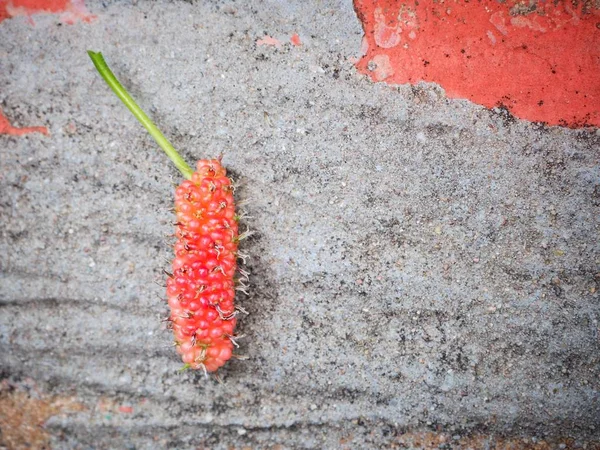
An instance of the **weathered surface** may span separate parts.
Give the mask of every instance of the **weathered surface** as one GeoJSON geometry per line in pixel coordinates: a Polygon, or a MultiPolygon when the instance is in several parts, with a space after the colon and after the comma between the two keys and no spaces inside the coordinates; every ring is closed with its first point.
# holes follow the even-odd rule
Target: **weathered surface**
{"type": "Polygon", "coordinates": [[[463,101],[448,100],[435,86],[389,88],[357,74],[350,58],[358,55],[362,32],[349,2],[171,2],[93,3],[86,5],[97,21],[57,27],[56,18],[12,19],[0,23],[0,101],[13,126],[45,125],[51,136],[0,137],[0,370],[18,386],[29,376],[45,395],[74,399],[87,409],[52,418],[45,424],[56,448],[252,447],[359,448],[417,444],[401,432],[421,432],[435,443],[440,431],[455,443],[467,436],[505,436],[508,443],[531,437],[574,445],[599,439],[599,319],[600,137],[597,131],[539,127],[463,101]],[[248,225],[258,233],[245,244],[252,283],[250,296],[239,301],[252,314],[240,320],[238,329],[246,335],[241,351],[251,359],[231,362],[222,372],[224,385],[197,373],[178,373],[181,364],[161,319],[166,315],[162,269],[169,266],[173,185],[180,178],[144,131],[99,79],[84,51],[102,50],[111,66],[189,161],[224,153],[223,162],[241,183],[237,198],[247,199],[248,225]],[[266,33],[282,42],[281,47],[255,45],[266,33]],[[288,43],[297,31],[303,46],[288,43]]]}
{"type": "Polygon", "coordinates": [[[375,80],[395,84],[415,83],[422,81],[439,83],[448,97],[466,99],[490,108],[503,107],[518,117],[531,121],[577,128],[600,125],[600,2],[596,0],[577,1],[511,0],[472,2],[463,0],[412,2],[401,0],[353,0],[365,31],[363,44],[364,56],[357,65],[359,71],[375,80]]]}

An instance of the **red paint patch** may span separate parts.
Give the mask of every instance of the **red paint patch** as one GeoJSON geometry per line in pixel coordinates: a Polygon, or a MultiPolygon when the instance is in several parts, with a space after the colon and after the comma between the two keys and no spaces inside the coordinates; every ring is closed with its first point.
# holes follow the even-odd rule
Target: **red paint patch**
{"type": "Polygon", "coordinates": [[[9,120],[5,117],[2,111],[0,109],[0,134],[3,134],[19,136],[31,133],[38,132],[47,135],[49,135],[48,129],[45,127],[26,127],[22,128],[14,127],[10,124],[9,120]]]}
{"type": "Polygon", "coordinates": [[[298,34],[296,33],[291,36],[290,41],[294,46],[301,46],[302,44],[302,43],[298,34]]]}
{"type": "Polygon", "coordinates": [[[258,46],[270,46],[281,47],[282,43],[279,40],[267,35],[266,35],[262,38],[257,40],[256,42],[258,46]]]}
{"type": "MultiPolygon", "coordinates": [[[[528,2],[508,1],[470,2],[458,0],[442,2],[387,0],[354,0],[354,5],[365,32],[364,56],[357,64],[357,69],[374,80],[397,84],[425,81],[440,83],[450,98],[465,98],[490,108],[502,106],[519,118],[571,127],[600,126],[600,9],[582,6],[575,10],[569,2],[528,2]]],[[[582,5],[594,2],[578,2],[582,5]]]]}
{"type": "Polygon", "coordinates": [[[119,406],[118,411],[122,413],[129,414],[133,413],[133,407],[129,406],[121,405],[123,406],[119,406]]]}
{"type": "Polygon", "coordinates": [[[17,16],[30,16],[34,14],[43,13],[55,14],[60,13],[60,21],[71,24],[79,20],[86,22],[90,22],[97,17],[89,13],[85,7],[84,0],[0,0],[0,21],[9,18],[17,16]]]}

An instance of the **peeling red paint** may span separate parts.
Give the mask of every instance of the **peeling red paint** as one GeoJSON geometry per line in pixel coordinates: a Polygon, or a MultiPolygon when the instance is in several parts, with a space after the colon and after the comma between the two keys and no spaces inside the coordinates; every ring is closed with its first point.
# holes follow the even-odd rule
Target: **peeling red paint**
{"type": "Polygon", "coordinates": [[[133,412],[133,407],[131,406],[126,405],[122,405],[118,407],[119,412],[127,414],[132,414],[133,412]]]}
{"type": "Polygon", "coordinates": [[[60,14],[60,20],[65,23],[72,24],[79,20],[86,22],[90,22],[97,17],[89,13],[84,4],[84,0],[0,0],[0,22],[5,19],[17,16],[24,16],[31,17],[31,15],[41,13],[60,14]]]}
{"type": "Polygon", "coordinates": [[[439,83],[450,98],[465,98],[489,108],[504,106],[517,117],[549,124],[573,127],[600,126],[600,11],[592,1],[581,1],[576,9],[571,2],[534,2],[505,1],[469,2],[465,0],[441,0],[437,2],[389,0],[354,0],[354,6],[364,28],[363,57],[357,64],[358,70],[376,81],[398,84],[426,81],[439,83]]]}
{"type": "Polygon", "coordinates": [[[270,46],[281,47],[282,43],[279,40],[272,37],[268,35],[266,35],[262,38],[257,40],[256,43],[259,46],[270,46]]]}
{"type": "Polygon", "coordinates": [[[301,40],[298,34],[296,33],[291,36],[290,41],[294,46],[301,46],[302,44],[301,40]]]}
{"type": "Polygon", "coordinates": [[[0,109],[0,134],[3,134],[19,136],[31,133],[38,132],[47,135],[49,135],[48,129],[45,127],[26,127],[22,128],[14,127],[10,124],[9,120],[5,117],[2,111],[0,109]]]}

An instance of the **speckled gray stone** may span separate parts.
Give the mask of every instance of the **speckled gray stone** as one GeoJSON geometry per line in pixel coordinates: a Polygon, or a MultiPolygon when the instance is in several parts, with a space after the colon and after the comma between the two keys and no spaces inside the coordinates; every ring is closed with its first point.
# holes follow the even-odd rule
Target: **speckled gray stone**
{"type": "Polygon", "coordinates": [[[56,448],[272,448],[389,448],[405,430],[442,430],[451,436],[477,432],[516,436],[599,438],[600,136],[596,130],[573,130],[536,125],[460,100],[448,100],[436,85],[398,86],[374,84],[356,72],[351,59],[359,56],[362,32],[350,2],[329,0],[328,1],[88,2],[97,21],[59,26],[56,16],[35,16],[35,26],[22,17],[0,22],[0,103],[15,126],[47,125],[51,136],[0,137],[0,371],[13,380],[30,377],[51,395],[75,394],[88,409],[48,421],[56,448]],[[250,295],[238,298],[250,315],[239,320],[241,350],[248,361],[231,361],[222,372],[223,385],[198,373],[178,372],[181,364],[161,319],[168,313],[161,285],[171,254],[173,184],[181,178],[142,128],[99,78],[85,52],[102,51],[113,70],[189,161],[220,155],[239,183],[238,200],[246,200],[247,226],[257,233],[243,245],[252,274],[250,295]],[[133,414],[104,415],[96,406],[102,397],[133,406],[133,414]],[[266,33],[282,41],[280,48],[255,44],[266,33]],[[294,48],[288,38],[297,31],[304,45],[294,48]]]}

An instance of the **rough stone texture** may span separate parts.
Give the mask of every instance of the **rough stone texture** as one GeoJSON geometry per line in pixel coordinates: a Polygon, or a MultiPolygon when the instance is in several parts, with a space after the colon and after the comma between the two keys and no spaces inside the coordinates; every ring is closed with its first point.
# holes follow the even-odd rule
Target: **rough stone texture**
{"type": "Polygon", "coordinates": [[[464,101],[446,99],[442,90],[432,85],[390,87],[359,76],[351,63],[360,49],[361,29],[349,1],[257,1],[247,2],[89,2],[97,21],[60,26],[54,16],[9,19],[0,24],[0,103],[15,125],[47,125],[51,136],[0,137],[0,370],[13,386],[32,385],[47,395],[72,399],[87,409],[52,416],[45,424],[55,448],[334,448],[421,447],[400,435],[407,431],[442,433],[457,445],[464,435],[544,440],[571,446],[600,440],[599,426],[600,134],[594,129],[576,131],[516,121],[500,110],[490,111],[464,101]],[[189,161],[219,155],[239,181],[238,200],[247,200],[248,225],[257,234],[245,243],[252,284],[251,294],[238,300],[251,314],[238,322],[246,361],[232,361],[222,372],[223,384],[193,372],[178,373],[181,364],[161,319],[166,315],[162,269],[169,267],[173,185],[181,177],[94,71],[85,50],[101,50],[116,73],[189,161]],[[266,33],[282,41],[281,48],[255,45],[266,33]],[[289,37],[297,31],[304,45],[290,46],[289,37]]]}

